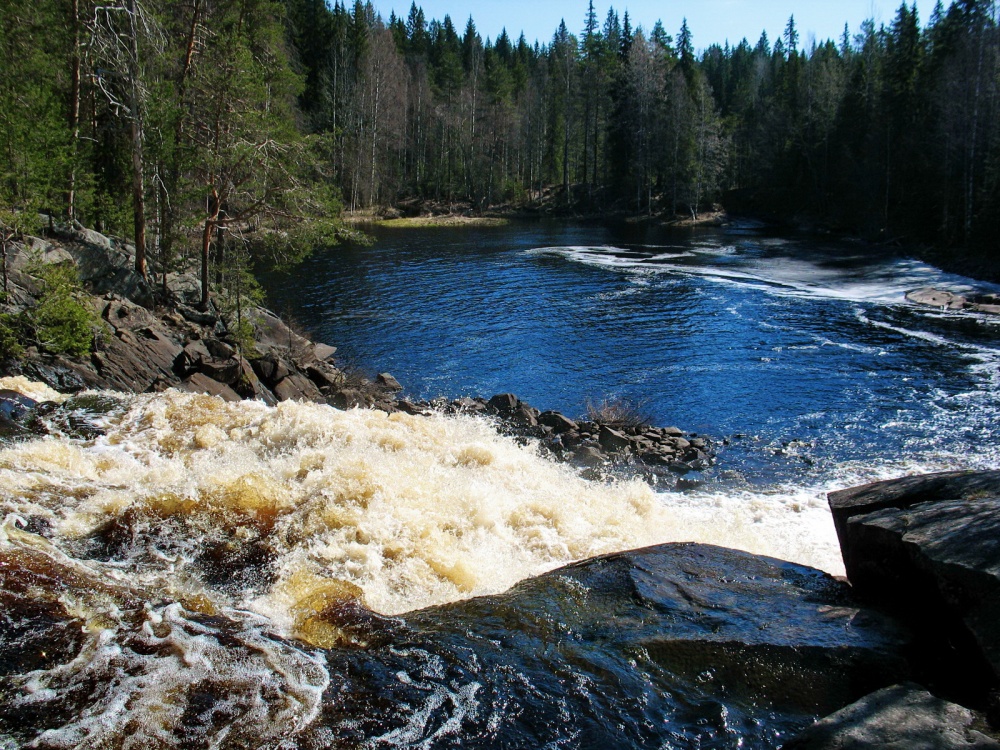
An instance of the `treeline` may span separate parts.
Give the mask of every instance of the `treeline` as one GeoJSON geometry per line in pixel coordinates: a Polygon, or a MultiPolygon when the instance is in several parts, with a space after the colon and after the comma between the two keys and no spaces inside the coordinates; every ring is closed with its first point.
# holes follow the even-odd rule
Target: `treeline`
{"type": "Polygon", "coordinates": [[[170,269],[177,254],[200,253],[207,290],[211,270],[250,244],[283,259],[336,230],[338,199],[353,209],[415,201],[467,202],[480,211],[503,204],[583,211],[689,215],[723,199],[728,206],[809,218],[869,236],[989,248],[998,239],[1000,155],[1000,35],[993,1],[963,0],[936,6],[925,25],[905,2],[887,26],[868,21],[839,39],[802,44],[793,17],[781,37],[696,50],[686,21],[674,35],[658,23],[646,31],[612,9],[599,17],[591,1],[575,34],[564,22],[544,45],[507,35],[483,40],[471,17],[459,31],[450,18],[428,20],[415,2],[406,17],[380,18],[370,2],[328,3],[324,0],[40,0],[29,3],[1,0],[0,10],[0,224],[9,236],[21,218],[39,210],[131,236],[150,253],[155,270],[170,269]]]}
{"type": "Polygon", "coordinates": [[[1000,43],[994,2],[959,0],[946,8],[939,2],[923,26],[914,5],[902,4],[888,26],[865,21],[854,34],[846,26],[842,38],[803,45],[792,16],[780,39],[712,46],[697,54],[686,21],[674,36],[658,22],[647,31],[611,9],[601,19],[591,2],[576,36],[563,22],[546,45],[511,39],[506,32],[484,42],[470,17],[460,32],[449,17],[429,21],[415,3],[406,18],[379,19],[370,3],[328,5],[322,0],[287,0],[291,38],[307,83],[300,102],[309,130],[332,134],[338,182],[350,207],[390,204],[409,197],[469,202],[479,209],[503,203],[523,204],[542,199],[582,210],[688,214],[719,200],[758,211],[803,216],[868,236],[946,244],[987,245],[998,239],[1000,131],[998,84],[1000,43]]]}
{"type": "Polygon", "coordinates": [[[136,246],[135,271],[149,279],[150,259],[162,282],[181,254],[201,258],[202,306],[207,305],[212,285],[240,287],[252,259],[293,260],[313,243],[337,234],[340,208],[324,138],[301,128],[297,98],[303,90],[287,41],[285,7],[270,0],[31,0],[0,1],[0,221],[5,259],[8,240],[34,226],[40,213],[132,237],[136,246]]]}

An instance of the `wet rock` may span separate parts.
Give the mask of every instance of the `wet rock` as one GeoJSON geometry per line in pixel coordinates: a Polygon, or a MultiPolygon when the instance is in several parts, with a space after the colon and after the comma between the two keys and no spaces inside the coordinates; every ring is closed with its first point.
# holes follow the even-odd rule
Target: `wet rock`
{"type": "Polygon", "coordinates": [[[619,453],[628,449],[631,444],[631,440],[624,433],[606,426],[601,426],[599,434],[599,440],[601,447],[610,452],[619,453]]]}
{"type": "Polygon", "coordinates": [[[580,465],[592,468],[599,467],[605,463],[605,456],[602,451],[593,446],[583,446],[576,449],[573,453],[573,460],[580,465]]]}
{"type": "Polygon", "coordinates": [[[13,390],[7,389],[0,389],[0,414],[10,420],[18,421],[25,417],[30,410],[37,406],[38,402],[13,390]]]}
{"type": "Polygon", "coordinates": [[[34,436],[34,433],[23,425],[15,421],[0,410],[0,445],[7,443],[29,438],[34,436]]]}
{"type": "Polygon", "coordinates": [[[379,373],[376,378],[376,383],[380,386],[388,390],[396,392],[402,391],[403,387],[394,376],[388,373],[379,373]]]}
{"type": "Polygon", "coordinates": [[[344,715],[352,719],[345,741],[404,731],[419,715],[420,727],[455,723],[463,747],[546,747],[570,736],[575,748],[715,747],[721,736],[749,747],[768,747],[869,692],[905,679],[907,637],[887,619],[852,602],[847,586],[816,570],[707,545],[665,545],[591,559],[520,583],[506,593],[409,613],[389,643],[360,652],[332,651],[325,656],[332,672],[351,677],[336,681],[323,708],[331,722],[344,715]],[[462,712],[458,702],[470,690],[478,710],[462,712]],[[426,697],[440,691],[452,698],[431,703],[426,697]]]}
{"type": "Polygon", "coordinates": [[[330,395],[330,403],[337,408],[344,410],[350,409],[358,407],[363,408],[369,405],[369,401],[366,395],[362,390],[354,388],[343,388],[330,395]]]}
{"type": "Polygon", "coordinates": [[[44,358],[35,359],[26,362],[23,368],[23,374],[33,380],[39,381],[62,393],[76,393],[89,387],[77,367],[60,357],[44,358]]]}
{"type": "Polygon", "coordinates": [[[552,411],[544,411],[538,417],[538,423],[545,426],[551,427],[555,433],[560,434],[574,431],[578,429],[577,423],[571,419],[558,412],[552,411]]]}
{"type": "Polygon", "coordinates": [[[829,494],[829,500],[840,541],[848,578],[860,596],[905,618],[925,636],[928,652],[942,671],[934,676],[947,690],[983,704],[986,693],[1000,685],[1000,471],[981,472],[946,472],[876,483],[829,494]]]}
{"type": "Polygon", "coordinates": [[[540,411],[523,402],[519,402],[508,417],[514,423],[523,427],[534,427],[538,425],[537,418],[540,411]]]}
{"type": "Polygon", "coordinates": [[[475,398],[463,397],[452,402],[452,407],[460,412],[477,414],[486,411],[486,404],[484,400],[475,398]]]}
{"type": "Polygon", "coordinates": [[[916,684],[894,685],[877,691],[817,722],[783,745],[783,750],[839,750],[877,748],[892,750],[1000,750],[1000,745],[990,733],[982,716],[962,706],[939,699],[916,684]]]}
{"type": "Polygon", "coordinates": [[[495,395],[488,400],[487,405],[490,412],[502,416],[508,416],[513,413],[520,401],[514,394],[506,393],[495,395]]]}

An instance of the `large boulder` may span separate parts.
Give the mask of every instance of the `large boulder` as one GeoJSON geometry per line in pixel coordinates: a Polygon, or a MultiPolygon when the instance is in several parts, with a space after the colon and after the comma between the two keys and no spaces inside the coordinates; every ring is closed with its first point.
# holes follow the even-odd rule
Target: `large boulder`
{"type": "Polygon", "coordinates": [[[829,494],[829,500],[841,545],[848,578],[860,597],[905,617],[927,635],[927,643],[941,650],[938,658],[944,666],[949,664],[971,700],[1000,684],[1000,471],[948,472],[875,483],[829,494]]]}
{"type": "Polygon", "coordinates": [[[422,737],[439,727],[450,727],[448,741],[430,742],[426,746],[629,748],[662,747],[777,747],[783,738],[876,689],[906,679],[905,637],[891,621],[853,603],[846,585],[819,571],[741,552],[698,544],[671,544],[590,559],[523,582],[507,592],[404,615],[405,625],[388,637],[378,629],[354,633],[367,648],[326,652],[326,661],[334,677],[322,719],[346,745],[375,736],[422,737]]]}

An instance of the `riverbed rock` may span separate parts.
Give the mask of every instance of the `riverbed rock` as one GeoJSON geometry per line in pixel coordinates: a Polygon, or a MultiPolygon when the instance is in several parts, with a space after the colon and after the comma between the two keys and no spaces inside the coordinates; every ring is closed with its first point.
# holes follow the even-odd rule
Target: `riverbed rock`
{"type": "Polygon", "coordinates": [[[197,372],[173,386],[180,390],[195,393],[202,393],[219,397],[228,402],[236,402],[242,400],[241,396],[229,386],[213,379],[203,373],[197,372]]]}
{"type": "Polygon", "coordinates": [[[1000,750],[1000,745],[980,714],[964,707],[938,698],[916,684],[903,684],[881,689],[817,722],[782,746],[783,750],[866,750],[870,748],[881,748],[885,750],[1000,750]]]}
{"type": "Polygon", "coordinates": [[[310,401],[318,403],[326,403],[325,399],[315,384],[307,376],[297,373],[291,373],[275,385],[273,389],[274,394],[280,401],[293,400],[310,401]]]}
{"type": "Polygon", "coordinates": [[[966,297],[948,291],[935,289],[936,288],[926,287],[909,292],[905,295],[907,300],[919,304],[950,310],[960,310],[964,308],[967,302],[966,297]]]}
{"type": "Polygon", "coordinates": [[[560,434],[577,430],[578,426],[575,421],[558,412],[549,410],[541,413],[537,420],[540,425],[551,427],[555,433],[560,434]]]}
{"type": "Polygon", "coordinates": [[[902,616],[924,635],[929,649],[938,649],[937,660],[948,670],[940,676],[945,688],[980,704],[987,702],[986,694],[1000,685],[1000,471],[947,472],[880,482],[829,494],[829,500],[842,549],[847,575],[859,596],[902,616]]]}
{"type": "Polygon", "coordinates": [[[403,390],[403,387],[395,377],[388,373],[379,373],[376,378],[376,383],[381,387],[394,392],[398,392],[403,390]]]}
{"type": "Polygon", "coordinates": [[[777,747],[783,738],[872,691],[907,678],[906,634],[888,619],[853,602],[848,586],[819,571],[741,552],[700,544],[670,544],[595,558],[524,581],[507,592],[410,613],[390,638],[374,633],[368,649],[328,651],[325,661],[336,676],[323,709],[330,722],[350,716],[351,726],[338,736],[346,742],[374,736],[402,736],[408,727],[450,726],[463,747],[541,747],[561,745],[560,738],[573,737],[572,748],[716,747],[721,737],[755,748],[777,747]],[[465,695],[475,696],[474,711],[465,695]]]}

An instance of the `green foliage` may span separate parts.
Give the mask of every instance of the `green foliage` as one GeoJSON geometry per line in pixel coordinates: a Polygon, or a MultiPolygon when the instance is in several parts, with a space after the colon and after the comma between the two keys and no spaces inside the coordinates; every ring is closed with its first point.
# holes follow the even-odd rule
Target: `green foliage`
{"type": "Polygon", "coordinates": [[[24,355],[23,343],[25,339],[24,321],[22,316],[10,313],[0,313],[0,361],[18,360],[24,355]]]}
{"type": "Polygon", "coordinates": [[[91,352],[95,333],[101,326],[98,316],[85,304],[86,295],[81,286],[74,266],[68,263],[30,266],[28,270],[40,280],[42,288],[37,305],[29,312],[29,319],[34,330],[34,336],[40,346],[52,353],[82,356],[91,352]]]}
{"type": "Polygon", "coordinates": [[[249,357],[256,356],[254,333],[255,308],[263,303],[265,295],[263,290],[248,267],[250,261],[248,244],[237,241],[227,243],[227,252],[220,274],[220,283],[216,285],[215,303],[225,322],[228,333],[243,355],[249,357]]]}

